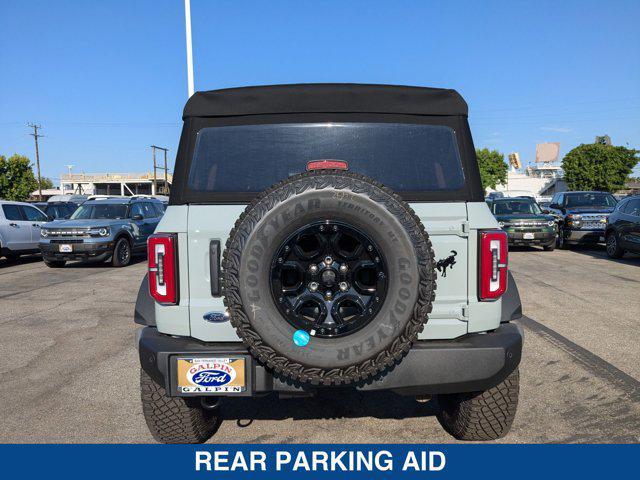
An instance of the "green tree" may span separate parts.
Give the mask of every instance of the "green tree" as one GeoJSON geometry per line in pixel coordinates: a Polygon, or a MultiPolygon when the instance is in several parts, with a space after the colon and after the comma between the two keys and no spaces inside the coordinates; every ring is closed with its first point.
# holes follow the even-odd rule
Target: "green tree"
{"type": "Polygon", "coordinates": [[[504,160],[504,155],[500,152],[496,150],[490,150],[486,148],[481,149],[476,149],[476,154],[478,162],[483,189],[486,191],[487,188],[495,189],[498,184],[505,184],[507,180],[508,165],[504,160]]]}
{"type": "Polygon", "coordinates": [[[637,155],[640,151],[620,146],[616,146],[597,144],[582,144],[570,151],[564,158],[562,164],[565,182],[571,190],[594,190],[612,192],[623,188],[628,177],[639,160],[637,155]]]}
{"type": "Polygon", "coordinates": [[[32,167],[28,158],[20,155],[15,154],[8,159],[0,154],[0,198],[8,200],[21,201],[26,200],[33,191],[37,189],[38,185],[33,172],[32,167]]]}
{"type": "Polygon", "coordinates": [[[54,186],[53,182],[50,178],[46,177],[41,177],[41,187],[44,191],[46,189],[50,189],[54,188],[54,186]]]}

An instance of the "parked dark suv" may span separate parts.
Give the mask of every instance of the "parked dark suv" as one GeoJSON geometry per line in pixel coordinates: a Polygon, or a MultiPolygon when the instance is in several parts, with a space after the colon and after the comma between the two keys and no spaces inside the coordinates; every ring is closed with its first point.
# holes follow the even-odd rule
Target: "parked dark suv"
{"type": "Polygon", "coordinates": [[[637,253],[640,253],[640,194],[622,199],[616,206],[614,210],[609,217],[606,229],[606,248],[608,256],[612,258],[620,258],[624,255],[625,251],[637,253]]]}
{"type": "Polygon", "coordinates": [[[57,220],[68,219],[75,211],[78,207],[79,204],[74,202],[38,202],[33,204],[48,216],[49,220],[57,220]]]}
{"type": "Polygon", "coordinates": [[[109,259],[114,267],[128,266],[134,253],[146,253],[146,240],[154,231],[164,212],[163,203],[151,197],[111,197],[86,201],[76,210],[68,220],[55,220],[44,225],[40,231],[41,237],[39,245],[46,265],[50,267],[63,267],[68,260],[84,260],[103,261],[109,259]]]}
{"type": "Polygon", "coordinates": [[[507,232],[510,246],[541,246],[547,251],[554,250],[556,243],[556,222],[553,216],[544,214],[536,202],[530,198],[522,197],[520,198],[498,198],[489,203],[490,209],[498,221],[501,228],[507,232]]]}
{"type": "Polygon", "coordinates": [[[611,193],[592,191],[557,192],[553,197],[548,209],[549,212],[557,217],[559,225],[557,247],[562,248],[568,248],[572,245],[604,243],[605,239],[605,229],[608,217],[618,202],[611,193]]]}

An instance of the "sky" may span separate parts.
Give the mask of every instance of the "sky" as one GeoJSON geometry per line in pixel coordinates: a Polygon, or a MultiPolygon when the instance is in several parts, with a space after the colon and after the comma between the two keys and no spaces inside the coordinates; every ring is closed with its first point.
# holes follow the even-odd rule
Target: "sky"
{"type": "MultiPolygon", "coordinates": [[[[640,1],[369,1],[243,1],[191,0],[196,90],[267,84],[318,82],[381,83],[456,88],[469,103],[469,119],[476,147],[519,152],[525,164],[535,158],[535,144],[541,142],[561,142],[561,156],[580,143],[592,143],[596,135],[609,134],[614,144],[640,149],[640,1]]],[[[151,144],[169,147],[169,164],[172,168],[181,127],[181,114],[187,95],[184,5],[182,0],[127,1],[0,0],[0,155],[23,154],[35,160],[34,145],[27,122],[41,124],[40,155],[43,174],[57,181],[70,163],[74,172],[142,172],[152,170],[151,144]]]]}

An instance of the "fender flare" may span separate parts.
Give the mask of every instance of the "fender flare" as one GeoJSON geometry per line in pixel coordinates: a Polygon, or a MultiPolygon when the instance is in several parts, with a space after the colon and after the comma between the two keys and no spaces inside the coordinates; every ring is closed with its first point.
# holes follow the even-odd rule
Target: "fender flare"
{"type": "Polygon", "coordinates": [[[508,285],[507,290],[502,297],[501,310],[501,323],[504,323],[519,319],[523,316],[520,297],[517,285],[510,271],[508,273],[508,285]]]}
{"type": "Polygon", "coordinates": [[[134,315],[134,322],[141,325],[150,326],[156,326],[155,309],[155,301],[149,292],[148,274],[145,274],[139,289],[135,306],[134,315]]]}

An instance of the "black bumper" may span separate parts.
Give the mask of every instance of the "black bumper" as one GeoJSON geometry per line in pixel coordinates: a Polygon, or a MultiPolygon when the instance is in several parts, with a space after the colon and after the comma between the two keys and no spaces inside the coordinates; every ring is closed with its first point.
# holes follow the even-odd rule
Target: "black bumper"
{"type": "Polygon", "coordinates": [[[113,254],[114,241],[100,242],[74,243],[69,243],[72,247],[73,251],[69,253],[59,251],[59,245],[65,242],[62,241],[58,243],[40,243],[39,247],[45,260],[63,260],[67,261],[80,260],[92,260],[99,261],[104,260],[113,254]]]}
{"type": "MultiPolygon", "coordinates": [[[[523,340],[522,328],[514,323],[504,323],[497,330],[483,334],[469,334],[453,340],[418,341],[407,356],[389,372],[365,383],[354,385],[356,389],[364,391],[391,390],[407,394],[436,394],[481,391],[492,387],[503,381],[520,363],[523,340]]],[[[285,394],[312,393],[314,388],[275,377],[261,365],[254,361],[242,343],[204,343],[188,337],[173,337],[159,333],[155,327],[144,327],[139,331],[138,344],[139,355],[142,368],[172,396],[182,396],[177,387],[176,360],[177,356],[194,357],[243,357],[246,363],[247,390],[235,395],[252,396],[276,392],[285,394]]]]}

